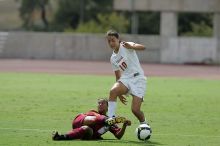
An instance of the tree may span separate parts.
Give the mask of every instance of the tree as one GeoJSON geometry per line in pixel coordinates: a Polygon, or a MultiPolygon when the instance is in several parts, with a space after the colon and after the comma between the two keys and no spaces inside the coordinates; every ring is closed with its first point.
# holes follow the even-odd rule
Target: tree
{"type": "Polygon", "coordinates": [[[27,29],[31,29],[34,25],[34,17],[33,19],[34,13],[37,11],[35,10],[40,10],[41,16],[42,21],[44,25],[44,28],[47,29],[48,27],[48,21],[46,17],[46,6],[48,5],[49,1],[50,0],[22,0],[21,2],[21,6],[19,10],[20,11],[20,15],[23,21],[23,26],[27,29]]]}
{"type": "MultiPolygon", "coordinates": [[[[75,31],[75,32],[82,32],[99,33],[103,33],[107,31],[109,29],[114,29],[120,32],[121,33],[126,33],[128,29],[129,23],[129,21],[121,14],[122,15],[115,13],[117,12],[112,12],[114,13],[107,14],[103,14],[99,13],[97,16],[97,21],[93,20],[91,20],[85,23],[81,23],[77,28],[75,31]]],[[[74,30],[67,29],[69,30],[67,31],[74,31],[74,30]]]]}
{"type": "Polygon", "coordinates": [[[98,21],[97,14],[100,13],[104,14],[111,13],[112,9],[112,5],[113,1],[111,0],[66,0],[60,0],[58,3],[59,8],[55,16],[54,24],[62,31],[68,28],[69,29],[76,29],[80,23],[81,26],[81,24],[90,22],[91,24],[98,21]]]}
{"type": "Polygon", "coordinates": [[[203,21],[199,24],[194,23],[190,23],[191,25],[192,31],[187,31],[189,32],[182,33],[182,35],[187,36],[205,36],[209,37],[212,36],[213,31],[214,30],[203,21]]]}
{"type": "Polygon", "coordinates": [[[74,28],[76,28],[79,22],[80,10],[80,0],[61,0],[57,2],[59,7],[55,15],[54,24],[58,26],[61,30],[61,31],[65,28],[69,27],[74,28]]]}
{"type": "Polygon", "coordinates": [[[49,0],[39,0],[38,3],[39,6],[41,10],[41,17],[44,24],[47,29],[48,27],[48,21],[46,17],[46,5],[47,5],[49,0]]]}
{"type": "Polygon", "coordinates": [[[180,13],[179,16],[178,24],[179,26],[178,33],[181,37],[181,35],[202,36],[210,36],[212,35],[213,19],[213,15],[209,13],[180,13]]]}
{"type": "Polygon", "coordinates": [[[160,32],[160,13],[158,12],[139,12],[138,14],[139,20],[139,24],[138,33],[141,34],[157,34],[157,36],[160,32]]]}

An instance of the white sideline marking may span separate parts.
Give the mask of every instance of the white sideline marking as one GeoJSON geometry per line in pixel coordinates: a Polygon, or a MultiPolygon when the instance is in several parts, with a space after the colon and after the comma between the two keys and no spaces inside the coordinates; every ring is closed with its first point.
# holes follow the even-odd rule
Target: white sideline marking
{"type": "MultiPolygon", "coordinates": [[[[160,134],[154,133],[151,135],[166,136],[175,136],[190,137],[205,137],[216,138],[220,138],[220,135],[215,136],[205,135],[192,135],[178,134],[160,134]]],[[[11,128],[0,128],[0,130],[8,130],[23,131],[29,131],[44,132],[51,132],[54,130],[48,130],[50,129],[45,130],[41,129],[29,129],[23,128],[25,129],[11,128]]]]}

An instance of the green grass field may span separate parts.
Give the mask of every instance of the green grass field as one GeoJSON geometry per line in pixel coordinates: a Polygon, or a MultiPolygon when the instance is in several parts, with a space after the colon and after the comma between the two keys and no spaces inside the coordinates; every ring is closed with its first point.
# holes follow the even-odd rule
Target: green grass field
{"type": "Polygon", "coordinates": [[[131,97],[128,97],[128,106],[118,103],[117,111],[118,115],[123,115],[131,119],[132,125],[127,130],[124,136],[121,140],[117,140],[109,133],[105,134],[102,141],[80,141],[80,140],[56,142],[51,140],[51,132],[55,129],[63,133],[70,130],[73,117],[77,114],[92,109],[96,109],[96,100],[100,97],[107,97],[109,90],[114,82],[114,76],[97,76],[75,75],[67,75],[19,73],[0,73],[0,145],[5,146],[9,145],[22,146],[66,145],[83,146],[81,145],[92,146],[134,146],[138,145],[153,146],[161,145],[176,146],[220,146],[220,80],[207,80],[153,77],[148,79],[147,92],[142,108],[153,130],[152,138],[146,143],[137,140],[134,134],[135,129],[138,125],[137,121],[130,110],[131,97]]]}

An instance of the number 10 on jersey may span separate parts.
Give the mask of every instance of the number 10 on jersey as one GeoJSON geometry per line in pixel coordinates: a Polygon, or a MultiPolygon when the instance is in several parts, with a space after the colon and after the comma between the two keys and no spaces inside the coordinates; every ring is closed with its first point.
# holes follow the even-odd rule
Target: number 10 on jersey
{"type": "Polygon", "coordinates": [[[127,64],[124,62],[122,62],[119,66],[123,72],[127,67],[127,64]]]}

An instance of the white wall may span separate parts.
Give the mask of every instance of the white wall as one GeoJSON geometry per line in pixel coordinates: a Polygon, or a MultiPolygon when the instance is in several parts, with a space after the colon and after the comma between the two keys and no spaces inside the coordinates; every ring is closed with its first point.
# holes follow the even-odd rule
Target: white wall
{"type": "Polygon", "coordinates": [[[164,45],[161,51],[162,51],[161,62],[168,63],[212,63],[216,62],[217,44],[217,39],[211,38],[206,38],[186,37],[180,37],[178,38],[169,38],[168,43],[164,45]]]}
{"type": "MultiPolygon", "coordinates": [[[[105,38],[104,34],[74,34],[52,33],[38,33],[16,32],[9,32],[11,33],[0,33],[0,39],[2,34],[4,37],[3,41],[1,41],[0,58],[17,58],[40,59],[55,59],[90,60],[109,61],[112,51],[108,46],[105,38]]],[[[187,37],[166,37],[139,35],[122,35],[122,39],[128,41],[132,41],[146,45],[146,50],[138,52],[138,56],[142,62],[154,63],[202,63],[206,62],[217,63],[219,58],[220,58],[219,47],[220,44],[217,38],[209,38],[187,37]]]]}

